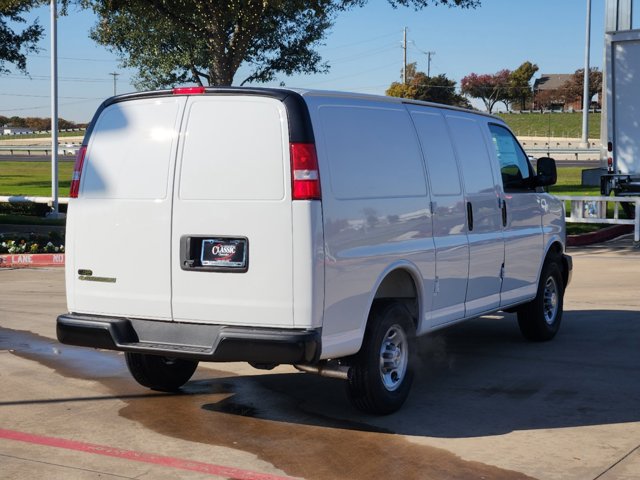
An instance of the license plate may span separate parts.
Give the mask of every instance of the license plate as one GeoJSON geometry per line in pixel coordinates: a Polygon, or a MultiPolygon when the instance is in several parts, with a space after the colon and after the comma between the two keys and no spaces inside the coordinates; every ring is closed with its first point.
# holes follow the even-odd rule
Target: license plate
{"type": "Polygon", "coordinates": [[[202,241],[201,258],[200,258],[202,266],[216,267],[236,269],[242,269],[246,268],[247,262],[247,239],[209,238],[202,241]]]}

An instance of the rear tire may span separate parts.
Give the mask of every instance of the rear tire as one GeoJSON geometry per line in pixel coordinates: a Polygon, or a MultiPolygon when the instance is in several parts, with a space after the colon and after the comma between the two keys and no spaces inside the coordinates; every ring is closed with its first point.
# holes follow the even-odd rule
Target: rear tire
{"type": "Polygon", "coordinates": [[[414,359],[416,347],[414,321],[406,307],[400,301],[375,303],[370,313],[362,347],[352,360],[350,377],[347,384],[350,400],[355,407],[367,413],[385,415],[397,411],[403,404],[408,396],[414,375],[414,359]]]}
{"type": "Polygon", "coordinates": [[[195,371],[198,364],[197,361],[165,357],[163,356],[126,352],[125,357],[127,366],[134,379],[141,385],[149,388],[153,390],[168,392],[172,392],[176,391],[188,381],[195,371]]]}
{"type": "Polygon", "coordinates": [[[558,331],[562,320],[564,287],[562,274],[559,264],[553,259],[548,259],[544,264],[540,278],[536,298],[518,309],[518,322],[521,332],[525,338],[531,341],[547,341],[552,339],[558,331]]]}

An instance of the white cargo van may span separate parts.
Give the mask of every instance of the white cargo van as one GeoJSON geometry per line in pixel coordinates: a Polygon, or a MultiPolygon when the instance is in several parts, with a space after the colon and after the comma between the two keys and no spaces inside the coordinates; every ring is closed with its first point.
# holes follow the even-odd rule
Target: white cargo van
{"type": "Polygon", "coordinates": [[[189,380],[199,361],[246,361],[261,369],[290,363],[302,370],[346,379],[352,403],[364,411],[384,414],[397,410],[407,397],[414,372],[415,336],[498,310],[516,311],[525,338],[545,341],[556,335],[562,316],[563,294],[571,275],[572,259],[565,254],[564,206],[541,188],[556,181],[555,162],[540,158],[536,174],[514,136],[499,118],[464,110],[395,98],[296,90],[193,87],[117,96],[106,101],[98,110],[88,130],[74,170],[67,223],[66,289],[69,313],[57,317],[57,335],[62,343],[124,351],[130,372],[140,384],[158,390],[176,390],[189,380]]]}

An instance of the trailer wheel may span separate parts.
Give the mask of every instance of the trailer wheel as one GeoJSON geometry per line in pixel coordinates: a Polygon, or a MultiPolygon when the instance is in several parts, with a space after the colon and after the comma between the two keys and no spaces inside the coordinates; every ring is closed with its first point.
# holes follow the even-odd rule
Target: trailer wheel
{"type": "Polygon", "coordinates": [[[403,404],[408,396],[414,373],[414,359],[416,349],[414,321],[406,307],[401,302],[377,302],[370,313],[362,347],[353,359],[350,376],[347,384],[350,400],[356,408],[368,413],[385,415],[397,411],[403,404]]]}
{"type": "Polygon", "coordinates": [[[518,309],[518,322],[521,332],[525,338],[531,341],[547,341],[552,339],[558,331],[562,320],[564,287],[560,266],[554,259],[548,259],[543,266],[535,299],[518,309]]]}
{"type": "Polygon", "coordinates": [[[628,202],[622,202],[621,204],[623,211],[628,219],[635,219],[636,210],[635,207],[634,203],[628,202]]]}
{"type": "Polygon", "coordinates": [[[177,391],[182,386],[190,379],[196,369],[198,362],[196,361],[166,357],[162,356],[127,352],[126,351],[125,356],[127,366],[134,379],[141,385],[154,390],[169,392],[177,391]]]}

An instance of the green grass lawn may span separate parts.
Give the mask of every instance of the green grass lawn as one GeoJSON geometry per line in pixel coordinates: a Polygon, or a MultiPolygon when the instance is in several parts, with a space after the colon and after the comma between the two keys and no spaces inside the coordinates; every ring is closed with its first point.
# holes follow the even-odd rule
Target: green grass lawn
{"type": "MultiPolygon", "coordinates": [[[[532,136],[581,138],[582,134],[582,113],[574,112],[576,113],[523,113],[519,114],[509,113],[500,113],[497,115],[504,119],[517,136],[532,136]]],[[[601,113],[589,113],[589,126],[590,138],[599,137],[601,113]]]]}
{"type": "MultiPolygon", "coordinates": [[[[51,196],[51,162],[0,162],[0,195],[51,196]]],[[[73,162],[61,162],[59,165],[59,192],[60,196],[68,196],[71,176],[73,169],[73,162]]]]}

